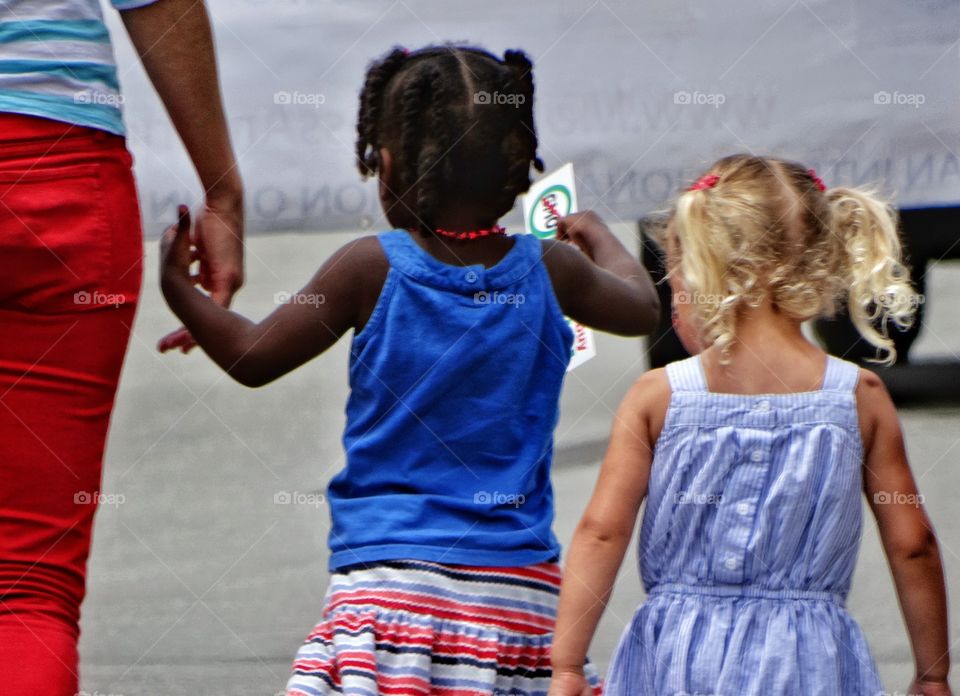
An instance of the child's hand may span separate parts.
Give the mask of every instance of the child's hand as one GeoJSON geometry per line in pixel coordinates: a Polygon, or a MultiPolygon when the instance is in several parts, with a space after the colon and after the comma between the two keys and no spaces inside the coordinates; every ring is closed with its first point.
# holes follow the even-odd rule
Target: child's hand
{"type": "Polygon", "coordinates": [[[554,669],[549,689],[548,696],[592,696],[593,692],[582,671],[561,669],[554,669]]]}
{"type": "Polygon", "coordinates": [[[160,250],[160,276],[161,284],[179,278],[190,281],[190,265],[193,259],[191,248],[190,229],[191,225],[189,209],[184,205],[180,205],[178,209],[178,220],[176,224],[170,226],[164,233],[161,239],[160,250]]]}
{"type": "Polygon", "coordinates": [[[613,237],[612,233],[600,217],[594,211],[583,211],[585,212],[574,213],[560,219],[557,228],[557,239],[573,243],[593,261],[597,260],[597,247],[603,241],[613,237]]]}
{"type": "MultiPolygon", "coordinates": [[[[160,251],[160,278],[161,288],[172,281],[179,279],[195,284],[198,280],[190,276],[190,265],[197,257],[197,252],[193,249],[190,235],[191,221],[189,208],[181,204],[178,208],[178,222],[167,229],[161,238],[160,251]]],[[[196,345],[187,328],[181,328],[164,336],[158,344],[158,351],[163,352],[178,348],[184,353],[188,352],[196,345]]]]}
{"type": "Polygon", "coordinates": [[[907,692],[910,696],[952,696],[952,692],[949,685],[946,681],[930,681],[917,679],[913,681],[907,692]]]}
{"type": "MultiPolygon", "coordinates": [[[[189,263],[199,262],[198,275],[190,277],[191,282],[208,291],[211,299],[220,306],[229,307],[233,296],[243,283],[243,227],[242,204],[238,208],[216,207],[209,199],[197,217],[192,239],[190,234],[191,224],[189,209],[181,204],[178,210],[180,216],[178,224],[169,228],[161,245],[161,280],[189,272],[189,263]],[[184,245],[186,249],[178,248],[176,257],[170,257],[167,265],[167,252],[177,245],[184,245]],[[184,259],[189,259],[186,269],[182,266],[184,259]],[[177,232],[183,227],[182,239],[177,232]]],[[[182,327],[162,337],[158,346],[161,352],[178,348],[186,354],[195,347],[196,343],[188,330],[182,327]]]]}

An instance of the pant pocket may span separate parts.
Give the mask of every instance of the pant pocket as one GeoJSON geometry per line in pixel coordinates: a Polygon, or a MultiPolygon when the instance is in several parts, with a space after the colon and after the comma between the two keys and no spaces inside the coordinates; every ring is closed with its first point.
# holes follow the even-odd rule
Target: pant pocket
{"type": "Polygon", "coordinates": [[[95,162],[48,168],[40,166],[22,171],[0,170],[0,255],[4,268],[0,281],[0,307],[48,313],[73,312],[128,302],[124,294],[111,291],[115,221],[110,219],[106,202],[106,192],[100,165],[95,162]]]}

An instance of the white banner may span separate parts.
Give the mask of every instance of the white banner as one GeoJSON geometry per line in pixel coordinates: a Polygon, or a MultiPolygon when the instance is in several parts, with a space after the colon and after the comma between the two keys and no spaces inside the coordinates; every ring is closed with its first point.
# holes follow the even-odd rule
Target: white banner
{"type": "MultiPolygon", "coordinates": [[[[431,0],[210,0],[227,107],[246,186],[251,229],[375,229],[383,226],[373,182],[361,183],[352,155],[358,94],[368,62],[397,44],[412,48],[439,41],[469,41],[499,53],[514,46],[526,50],[535,62],[536,114],[542,156],[549,170],[568,160],[575,164],[581,205],[612,219],[634,219],[661,207],[703,167],[720,155],[745,150],[797,159],[816,169],[827,183],[875,184],[905,207],[960,203],[960,4],[955,0],[896,0],[715,2],[600,0],[542,2],[431,0]]],[[[174,218],[176,203],[197,201],[197,182],[164,113],[138,65],[115,13],[108,10],[126,95],[125,110],[149,235],[174,218]]],[[[507,222],[521,224],[519,207],[507,222]]]]}

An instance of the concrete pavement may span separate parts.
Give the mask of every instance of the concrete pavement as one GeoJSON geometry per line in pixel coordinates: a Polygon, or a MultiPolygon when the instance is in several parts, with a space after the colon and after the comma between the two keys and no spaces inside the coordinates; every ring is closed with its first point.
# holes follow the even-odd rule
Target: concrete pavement
{"type": "MultiPolygon", "coordinates": [[[[82,688],[88,694],[121,696],[212,695],[265,696],[282,690],[293,654],[318,617],[326,585],[328,510],[315,496],[343,463],[340,439],[347,388],[347,342],[276,383],[254,392],[231,382],[201,354],[159,356],[153,347],[158,337],[176,325],[155,288],[156,244],[149,244],[144,296],[124,373],[106,461],[103,492],[117,496],[99,511],[82,625],[82,688]]],[[[557,435],[557,534],[566,544],[590,493],[614,408],[644,366],[638,341],[599,336],[599,357],[568,376],[557,435]]],[[[908,409],[902,413],[909,451],[942,543],[952,595],[960,591],[960,521],[954,511],[959,483],[960,407],[908,409]]],[[[873,522],[869,517],[849,608],[864,627],[891,694],[905,689],[912,669],[909,647],[873,522]]],[[[297,289],[348,235],[286,235],[251,238],[248,252],[249,280],[235,308],[256,319],[272,310],[274,293],[297,289]]],[[[960,353],[960,333],[949,306],[960,296],[958,269],[945,266],[933,270],[928,332],[917,346],[918,355],[960,353]]],[[[622,629],[643,596],[632,557],[623,567],[618,586],[591,654],[605,668],[622,629]]]]}

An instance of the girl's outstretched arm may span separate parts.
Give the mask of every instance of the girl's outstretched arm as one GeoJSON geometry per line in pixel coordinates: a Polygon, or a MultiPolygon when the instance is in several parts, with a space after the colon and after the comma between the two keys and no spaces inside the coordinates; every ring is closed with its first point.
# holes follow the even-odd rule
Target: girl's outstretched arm
{"type": "Polygon", "coordinates": [[[634,255],[625,248],[595,213],[587,211],[562,218],[558,226],[558,241],[544,241],[544,261],[548,269],[558,301],[565,314],[587,326],[620,335],[644,335],[654,330],[659,319],[660,305],[656,290],[648,274],[634,255]],[[567,241],[575,243],[582,253],[573,248],[567,241]]]}
{"type": "Polygon", "coordinates": [[[908,693],[929,696],[944,696],[951,693],[947,681],[950,660],[947,619],[947,604],[943,570],[937,541],[909,466],[897,413],[887,391],[879,377],[867,370],[862,370],[857,399],[865,448],[864,490],[878,525],[882,542],[893,576],[915,659],[916,678],[908,693]]]}
{"type": "Polygon", "coordinates": [[[219,305],[195,287],[188,268],[195,253],[191,248],[189,211],[181,206],[180,221],[165,232],[161,245],[160,286],[169,306],[212,360],[237,381],[247,386],[261,386],[291,371],[329,348],[348,330],[357,326],[363,308],[370,303],[373,286],[386,275],[387,263],[378,241],[372,237],[363,238],[342,247],[326,262],[302,290],[260,322],[255,323],[219,305]]]}
{"type": "Polygon", "coordinates": [[[647,373],[637,380],[621,404],[616,415],[609,444],[594,493],[574,535],[565,564],[552,651],[553,678],[549,696],[580,696],[586,685],[583,675],[583,668],[589,646],[609,596],[634,529],[640,505],[646,494],[654,445],[661,429],[670,396],[669,384],[664,370],[658,369],[647,373]]]}

